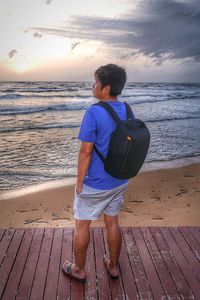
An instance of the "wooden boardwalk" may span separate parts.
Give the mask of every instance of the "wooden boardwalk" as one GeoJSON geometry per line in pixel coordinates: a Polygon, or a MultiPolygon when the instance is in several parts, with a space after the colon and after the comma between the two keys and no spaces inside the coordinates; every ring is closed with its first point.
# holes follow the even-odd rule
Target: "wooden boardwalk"
{"type": "Polygon", "coordinates": [[[86,299],[90,300],[99,299],[105,300],[112,299],[156,299],[160,300],[169,299],[200,299],[200,227],[133,227],[129,228],[122,228],[123,236],[123,242],[120,260],[120,276],[118,280],[112,280],[108,275],[102,260],[104,254],[107,250],[106,242],[106,234],[103,228],[91,228],[91,239],[87,255],[87,281],[85,285],[70,279],[63,274],[60,268],[64,259],[72,260],[73,254],[73,245],[72,241],[73,233],[73,228],[36,228],[0,230],[0,300],[25,300],[29,299],[42,300],[86,299]]]}

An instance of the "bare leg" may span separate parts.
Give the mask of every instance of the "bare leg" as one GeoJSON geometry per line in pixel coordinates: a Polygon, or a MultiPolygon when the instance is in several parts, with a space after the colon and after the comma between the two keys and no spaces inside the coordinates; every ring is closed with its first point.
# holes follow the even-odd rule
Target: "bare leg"
{"type": "Polygon", "coordinates": [[[74,253],[75,261],[73,265],[72,266],[72,273],[78,277],[83,278],[86,276],[85,270],[85,266],[86,256],[88,246],[90,239],[90,234],[89,229],[91,221],[89,220],[76,220],[76,226],[74,232],[74,236],[73,240],[74,246],[74,253]]]}
{"type": "Polygon", "coordinates": [[[87,220],[76,220],[76,225],[74,235],[74,250],[75,260],[75,264],[80,270],[84,270],[85,266],[86,255],[87,249],[90,239],[90,235],[89,228],[91,221],[87,220]]]}
{"type": "Polygon", "coordinates": [[[110,262],[108,267],[109,269],[113,275],[117,275],[119,274],[118,265],[119,258],[121,247],[122,240],[121,235],[121,233],[118,221],[118,215],[114,216],[109,216],[105,214],[104,215],[104,220],[106,225],[107,231],[107,238],[109,253],[110,262]]]}

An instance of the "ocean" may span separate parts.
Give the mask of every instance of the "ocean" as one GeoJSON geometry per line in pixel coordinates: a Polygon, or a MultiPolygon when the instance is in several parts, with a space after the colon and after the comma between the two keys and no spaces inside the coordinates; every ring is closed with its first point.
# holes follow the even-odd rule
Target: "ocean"
{"type": "MultiPolygon", "coordinates": [[[[97,100],[92,96],[92,82],[0,82],[0,191],[3,192],[22,188],[35,184],[75,177],[77,170],[77,161],[80,142],[76,139],[83,115],[88,107],[97,100]]],[[[147,125],[151,133],[151,140],[150,147],[145,164],[149,165],[164,162],[169,163],[178,159],[195,158],[195,161],[200,161],[200,84],[160,83],[133,83],[129,82],[119,97],[120,101],[127,101],[131,106],[137,118],[142,119],[147,125]]]]}

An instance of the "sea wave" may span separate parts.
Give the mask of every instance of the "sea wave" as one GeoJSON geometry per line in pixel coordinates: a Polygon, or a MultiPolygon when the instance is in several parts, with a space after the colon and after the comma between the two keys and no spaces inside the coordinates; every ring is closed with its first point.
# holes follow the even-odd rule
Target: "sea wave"
{"type": "Polygon", "coordinates": [[[75,110],[84,110],[88,108],[91,104],[91,101],[90,103],[84,102],[85,103],[79,102],[75,102],[77,103],[72,102],[74,103],[63,104],[55,105],[44,106],[32,107],[21,107],[23,108],[18,107],[14,107],[10,108],[11,107],[0,109],[0,115],[7,115],[26,114],[30,114],[47,111],[56,111],[75,110]]]}
{"type": "MultiPolygon", "coordinates": [[[[80,91],[80,88],[76,86],[72,87],[52,87],[48,88],[44,87],[40,86],[42,87],[35,87],[37,88],[32,87],[27,89],[25,88],[7,89],[1,89],[1,93],[2,92],[6,94],[7,93],[25,93],[25,96],[28,93],[33,93],[33,97],[35,93],[45,93],[58,92],[56,93],[63,92],[69,92],[80,91]]],[[[85,88],[84,89],[85,91],[85,88]]]]}
{"type": "MultiPolygon", "coordinates": [[[[57,91],[56,89],[52,89],[47,91],[45,90],[38,90],[34,93],[33,91],[29,90],[24,93],[17,92],[15,93],[1,93],[0,100],[5,100],[36,99],[40,98],[41,99],[54,99],[52,98],[61,99],[90,99],[93,97],[91,91],[87,93],[85,88],[84,91],[80,91],[80,89],[72,89],[68,88],[68,90],[61,90],[57,91]],[[70,90],[73,93],[69,93],[70,90]]],[[[177,100],[180,99],[189,99],[200,98],[200,90],[192,91],[186,91],[180,92],[182,91],[172,92],[166,91],[164,92],[159,90],[155,91],[147,91],[149,90],[143,91],[125,90],[123,94],[119,96],[119,99],[125,99],[133,101],[133,102],[138,101],[138,103],[142,103],[148,99],[152,101],[165,101],[173,99],[177,100]]]]}
{"type": "Polygon", "coordinates": [[[3,133],[17,131],[37,130],[41,130],[57,128],[75,128],[80,127],[80,122],[76,122],[72,123],[71,122],[69,123],[62,123],[46,124],[31,126],[16,127],[6,128],[0,128],[0,133],[3,133]]]}
{"type": "Polygon", "coordinates": [[[12,94],[8,93],[10,94],[5,94],[0,96],[0,100],[8,100],[25,99],[43,98],[47,99],[56,98],[91,98],[91,94],[85,95],[78,94],[74,95],[68,95],[70,94],[65,95],[61,94],[42,95],[26,94],[20,94],[14,93],[16,94],[10,93],[12,94]]]}
{"type": "MultiPolygon", "coordinates": [[[[76,111],[85,110],[89,108],[92,104],[96,102],[92,97],[90,100],[84,101],[76,100],[78,101],[66,101],[66,103],[62,104],[48,105],[48,104],[44,106],[27,106],[15,107],[17,106],[9,107],[11,106],[0,108],[0,115],[14,115],[27,114],[31,114],[43,112],[48,111],[72,111],[72,110],[76,111]]],[[[132,99],[126,99],[126,102],[132,105],[148,104],[151,103],[151,104],[156,103],[156,104],[160,102],[167,102],[177,100],[173,98],[174,99],[167,99],[169,100],[164,99],[160,100],[154,99],[155,100],[148,99],[144,100],[132,99]]],[[[196,101],[196,98],[192,99],[196,101]]],[[[185,99],[179,99],[180,101],[185,99]]]]}
{"type": "MultiPolygon", "coordinates": [[[[54,123],[38,125],[32,125],[20,127],[1,128],[0,129],[0,133],[4,133],[20,131],[37,130],[44,130],[60,128],[76,128],[80,127],[81,123],[82,122],[71,122],[69,123],[54,123]]],[[[150,119],[143,120],[146,124],[150,123],[161,122],[171,121],[184,120],[196,119],[200,119],[200,116],[189,116],[187,117],[182,117],[160,118],[154,119],[148,118],[150,119]]]]}

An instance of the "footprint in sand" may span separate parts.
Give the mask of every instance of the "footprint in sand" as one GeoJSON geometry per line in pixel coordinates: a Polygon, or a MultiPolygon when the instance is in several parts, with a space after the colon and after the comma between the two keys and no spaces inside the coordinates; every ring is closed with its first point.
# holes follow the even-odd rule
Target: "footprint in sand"
{"type": "Polygon", "coordinates": [[[188,191],[184,189],[180,189],[180,192],[175,195],[176,196],[180,196],[184,194],[187,194],[188,192],[188,191]]]}
{"type": "Polygon", "coordinates": [[[143,203],[143,201],[141,200],[130,200],[127,202],[134,202],[139,203],[143,203]]]}
{"type": "Polygon", "coordinates": [[[124,212],[133,213],[133,211],[129,210],[124,210],[124,212]]]}
{"type": "Polygon", "coordinates": [[[165,218],[158,216],[156,216],[151,218],[154,220],[163,220],[165,218]]]}
{"type": "Polygon", "coordinates": [[[153,199],[156,201],[160,201],[161,199],[161,197],[159,196],[154,196],[150,198],[153,199]]]}

